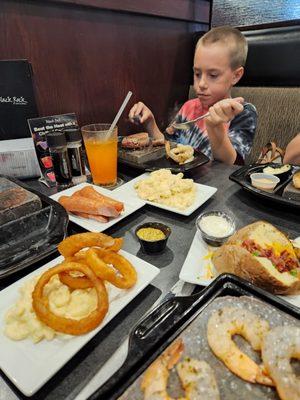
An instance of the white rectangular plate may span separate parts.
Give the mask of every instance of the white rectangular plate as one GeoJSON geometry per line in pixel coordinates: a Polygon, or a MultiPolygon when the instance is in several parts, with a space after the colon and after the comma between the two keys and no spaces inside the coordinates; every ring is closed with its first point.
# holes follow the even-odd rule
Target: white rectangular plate
{"type": "Polygon", "coordinates": [[[77,224],[87,230],[93,232],[101,232],[123,219],[145,205],[145,202],[138,198],[134,198],[126,193],[126,191],[122,193],[122,197],[113,191],[87,183],[82,183],[80,184],[62,191],[51,196],[50,197],[56,201],[63,195],[67,196],[71,196],[75,192],[81,189],[86,186],[91,186],[97,191],[102,194],[118,201],[122,201],[124,204],[124,210],[119,217],[115,218],[111,218],[108,222],[104,223],[99,222],[95,220],[83,218],[69,213],[69,219],[73,222],[77,224]]]}
{"type": "Polygon", "coordinates": [[[194,211],[207,201],[217,190],[217,188],[201,184],[195,183],[196,187],[196,197],[194,203],[189,207],[183,210],[181,210],[161,204],[145,200],[140,199],[134,187],[135,184],[142,179],[146,178],[151,174],[145,173],[130,181],[118,188],[113,191],[115,196],[119,195],[120,199],[121,198],[126,195],[131,197],[132,199],[137,200],[139,199],[144,202],[153,206],[173,212],[183,215],[187,216],[191,215],[194,211]]]}
{"type": "Polygon", "coordinates": [[[197,284],[205,286],[209,285],[215,278],[217,276],[217,272],[213,266],[211,259],[213,252],[216,248],[210,246],[205,242],[203,240],[200,233],[197,230],[184,263],[180,272],[179,278],[184,281],[190,283],[197,284]]]}
{"type": "MultiPolygon", "coordinates": [[[[179,275],[179,278],[184,281],[187,282],[204,286],[207,286],[214,281],[214,279],[218,276],[217,272],[214,267],[212,261],[212,257],[213,253],[217,248],[210,246],[205,242],[203,240],[200,233],[197,230],[193,240],[193,241],[179,275]]],[[[292,304],[297,307],[300,307],[300,295],[289,295],[287,296],[278,296],[282,299],[292,304]]]]}
{"type": "Polygon", "coordinates": [[[7,311],[15,303],[19,296],[19,288],[28,280],[39,274],[62,261],[63,257],[58,257],[0,292],[0,347],[1,351],[0,364],[1,369],[16,386],[19,390],[27,396],[31,396],[39,389],[68,361],[136,296],[158,275],[159,269],[133,255],[121,250],[120,253],[124,256],[133,264],[136,269],[138,277],[136,285],[132,288],[128,290],[121,290],[109,284],[109,311],[99,327],[85,335],[73,337],[69,336],[57,337],[50,341],[43,340],[37,344],[33,344],[29,339],[18,341],[13,341],[6,337],[3,332],[4,326],[4,318],[7,311]]]}

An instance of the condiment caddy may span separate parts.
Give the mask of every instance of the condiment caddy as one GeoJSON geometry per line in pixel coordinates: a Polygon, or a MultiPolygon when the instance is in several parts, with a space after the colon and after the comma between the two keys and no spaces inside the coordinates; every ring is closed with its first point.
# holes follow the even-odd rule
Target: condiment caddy
{"type": "Polygon", "coordinates": [[[79,128],[70,128],[63,130],[56,130],[47,134],[46,138],[52,160],[55,177],[57,184],[61,186],[70,186],[73,184],[77,184],[86,181],[85,167],[82,148],[82,137],[79,128]]]}

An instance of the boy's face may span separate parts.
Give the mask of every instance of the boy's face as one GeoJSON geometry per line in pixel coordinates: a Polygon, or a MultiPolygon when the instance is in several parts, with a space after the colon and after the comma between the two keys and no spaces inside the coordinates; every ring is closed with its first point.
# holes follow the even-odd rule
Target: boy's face
{"type": "Polygon", "coordinates": [[[232,69],[230,65],[230,53],[223,43],[215,43],[204,45],[200,44],[196,50],[194,58],[194,88],[197,96],[206,109],[222,99],[230,97],[230,91],[232,86],[237,83],[243,74],[244,68],[240,67],[235,70],[232,69]]]}

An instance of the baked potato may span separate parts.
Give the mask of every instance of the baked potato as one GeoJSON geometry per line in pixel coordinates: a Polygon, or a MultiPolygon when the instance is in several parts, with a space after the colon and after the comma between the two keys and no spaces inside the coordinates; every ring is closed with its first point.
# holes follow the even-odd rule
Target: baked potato
{"type": "Polygon", "coordinates": [[[238,231],[223,245],[215,252],[212,258],[213,263],[218,273],[231,273],[247,280],[262,288],[263,288],[274,294],[294,294],[300,292],[300,265],[291,242],[284,234],[272,225],[264,221],[259,221],[244,227],[238,231]]]}

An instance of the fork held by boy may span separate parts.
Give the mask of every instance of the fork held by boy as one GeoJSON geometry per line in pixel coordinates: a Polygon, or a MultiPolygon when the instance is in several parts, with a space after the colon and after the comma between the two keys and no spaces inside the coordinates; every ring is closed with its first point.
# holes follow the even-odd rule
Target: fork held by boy
{"type": "MultiPolygon", "coordinates": [[[[173,128],[181,130],[187,130],[191,128],[193,124],[194,124],[198,121],[210,116],[210,112],[208,112],[196,118],[195,119],[180,123],[173,122],[171,125],[173,128]]],[[[232,99],[243,105],[244,101],[244,99],[240,97],[232,99]]]]}

